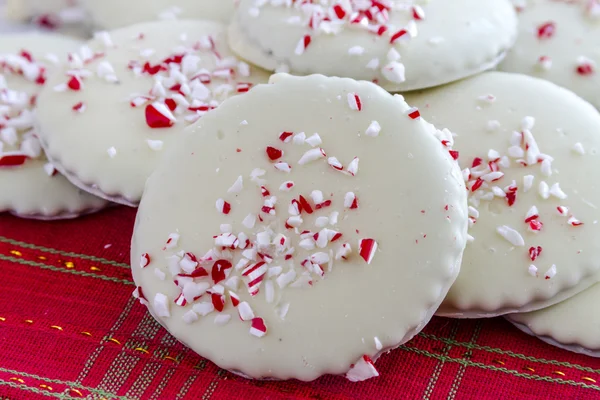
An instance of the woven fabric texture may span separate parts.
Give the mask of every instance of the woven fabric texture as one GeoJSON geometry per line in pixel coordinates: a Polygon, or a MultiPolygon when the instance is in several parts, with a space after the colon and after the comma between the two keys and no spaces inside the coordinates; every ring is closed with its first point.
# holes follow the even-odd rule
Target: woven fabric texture
{"type": "Polygon", "coordinates": [[[136,211],[119,207],[73,221],[45,222],[22,220],[3,213],[0,217],[0,399],[213,399],[444,399],[600,399],[600,360],[556,349],[522,333],[502,319],[465,321],[437,318],[411,342],[384,356],[376,363],[381,376],[362,383],[351,383],[340,377],[327,376],[311,383],[250,381],[228,373],[189,350],[161,328],[131,295],[134,288],[128,264],[130,238],[136,211]]]}

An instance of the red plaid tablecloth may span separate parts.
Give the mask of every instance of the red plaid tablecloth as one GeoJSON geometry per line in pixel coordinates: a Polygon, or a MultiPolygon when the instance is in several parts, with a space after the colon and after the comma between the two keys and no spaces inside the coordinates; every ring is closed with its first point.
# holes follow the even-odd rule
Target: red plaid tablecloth
{"type": "Polygon", "coordinates": [[[505,399],[520,398],[543,399],[600,399],[600,360],[555,349],[518,331],[502,319],[463,321],[437,318],[414,340],[380,359],[376,365],[382,376],[362,383],[351,383],[340,377],[326,376],[312,383],[248,381],[224,371],[190,351],[161,328],[131,295],[134,288],[129,269],[129,244],[135,213],[133,209],[115,208],[98,214],[72,221],[44,222],[22,220],[4,214],[0,216],[0,399],[214,399],[467,399],[478,398],[505,399]]]}

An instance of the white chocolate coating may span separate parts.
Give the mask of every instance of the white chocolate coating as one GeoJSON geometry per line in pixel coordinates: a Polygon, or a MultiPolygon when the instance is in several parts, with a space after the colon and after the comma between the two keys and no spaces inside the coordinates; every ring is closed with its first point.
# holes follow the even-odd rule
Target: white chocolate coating
{"type": "Polygon", "coordinates": [[[165,20],[178,18],[207,20],[228,23],[233,13],[234,5],[234,0],[128,0],[124,1],[118,0],[83,0],[82,2],[96,26],[105,29],[115,29],[142,22],[148,21],[165,20]]]}
{"type": "MultiPolygon", "coordinates": [[[[100,209],[106,205],[106,201],[86,193],[71,184],[61,175],[50,176],[44,168],[48,162],[43,154],[37,150],[39,146],[34,138],[33,121],[19,124],[16,130],[16,142],[6,130],[0,130],[0,159],[7,153],[24,151],[36,155],[35,159],[29,159],[22,165],[7,167],[0,166],[0,212],[7,211],[23,217],[43,219],[68,218],[100,209]],[[24,138],[32,145],[23,147],[24,138]]],[[[80,44],[76,40],[56,35],[31,33],[0,36],[0,58],[9,64],[35,69],[41,67],[50,70],[55,67],[51,59],[58,58],[66,58],[66,52],[76,48],[80,44]],[[17,54],[22,50],[26,50],[33,57],[35,65],[17,54]]],[[[12,73],[4,68],[1,73],[6,82],[5,86],[13,95],[7,94],[0,99],[0,108],[9,107],[2,114],[14,117],[23,111],[27,113],[32,111],[29,101],[30,97],[35,95],[41,90],[42,86],[23,76],[12,73]],[[17,105],[20,101],[8,100],[13,96],[27,96],[24,100],[26,104],[17,105]]],[[[35,79],[36,75],[33,71],[31,76],[35,79]]],[[[3,125],[11,126],[3,121],[3,125]]]]}
{"type": "Polygon", "coordinates": [[[474,223],[469,232],[475,240],[467,246],[460,275],[437,314],[460,317],[483,317],[543,308],[572,296],[592,285],[599,279],[600,259],[600,186],[596,185],[600,178],[600,114],[589,104],[572,93],[551,83],[522,75],[491,72],[447,86],[406,96],[408,102],[421,108],[422,116],[440,128],[447,128],[456,133],[455,150],[459,151],[459,162],[468,180],[470,213],[474,223]],[[482,159],[481,167],[471,168],[476,156],[482,159]],[[516,196],[511,207],[512,185],[513,179],[516,187],[516,196]],[[505,175],[489,175],[492,167],[505,175]],[[489,165],[489,160],[501,159],[489,165]],[[536,255],[539,245],[542,253],[536,255]]]}
{"type": "Polygon", "coordinates": [[[415,20],[412,1],[391,1],[392,8],[389,12],[389,20],[382,25],[375,22],[379,17],[374,16],[368,28],[350,23],[359,7],[343,9],[346,14],[341,20],[337,18],[335,6],[346,2],[328,0],[314,6],[315,14],[311,13],[309,4],[300,9],[299,2],[292,6],[271,4],[285,2],[269,1],[262,7],[256,7],[257,0],[242,0],[236,10],[229,33],[229,42],[232,50],[245,59],[265,69],[274,70],[282,67],[298,75],[317,73],[373,81],[389,91],[404,91],[436,86],[469,76],[495,66],[512,45],[516,37],[516,14],[508,0],[463,0],[457,1],[433,0],[419,8],[425,12],[422,20],[415,20]],[[334,22],[324,23],[314,30],[308,27],[309,22],[321,19],[310,15],[328,15],[334,22]],[[407,34],[392,43],[394,34],[408,26],[414,37],[407,34]],[[298,46],[305,36],[310,37],[310,43],[302,53],[298,46]],[[382,26],[387,30],[380,35],[372,32],[382,26]],[[383,71],[392,67],[397,74],[383,71]]]}
{"type": "Polygon", "coordinates": [[[583,292],[563,302],[542,310],[527,313],[507,315],[507,319],[520,329],[529,334],[533,335],[550,344],[571,351],[595,357],[600,357],[600,318],[594,308],[600,303],[600,284],[596,284],[583,292]]]}
{"type": "MultiPolygon", "coordinates": [[[[247,95],[231,98],[192,127],[149,179],[139,210],[132,242],[132,271],[137,287],[142,287],[152,313],[178,339],[219,366],[253,378],[297,379],[310,381],[324,374],[343,374],[365,354],[373,359],[412,338],[430,319],[457,274],[466,240],[466,195],[457,165],[433,134],[430,124],[409,118],[407,103],[370,83],[316,75],[301,77],[280,74],[272,76],[270,85],[257,85],[247,95]],[[214,323],[216,311],[188,325],[181,318],[193,308],[172,303],[182,290],[175,285],[165,258],[181,251],[193,252],[210,273],[213,262],[204,262],[201,257],[215,245],[215,236],[224,228],[241,237],[243,231],[254,244],[270,227],[274,243],[281,243],[279,234],[286,236],[285,250],[270,245],[253,247],[273,257],[269,271],[256,296],[251,297],[243,279],[235,292],[269,328],[262,339],[249,334],[250,322],[240,320],[228,294],[222,315],[231,315],[231,320],[222,327],[214,323]],[[299,233],[305,229],[323,236],[322,225],[343,235],[315,247],[312,235],[303,244],[299,233]],[[301,211],[301,224],[292,223],[289,204],[304,195],[314,214],[301,211]],[[372,238],[379,244],[369,265],[359,254],[358,239],[372,238]],[[269,145],[284,152],[278,162],[288,162],[292,168],[289,173],[277,169],[264,152],[269,145]],[[353,170],[355,176],[335,170],[320,156],[320,147],[331,157],[336,157],[346,170],[353,170]],[[323,266],[324,276],[306,271],[301,263],[308,258],[323,266]],[[275,217],[259,210],[276,195],[275,217]],[[352,108],[347,95],[354,93],[360,97],[362,112],[352,108]],[[232,206],[228,215],[217,211],[219,197],[232,206]],[[334,259],[345,242],[352,246],[345,259],[334,259]],[[296,277],[281,288],[277,281],[292,270],[296,277]],[[351,191],[358,200],[358,209],[350,209],[346,199],[351,191]],[[332,204],[317,211],[319,198],[316,189],[332,204]],[[281,132],[293,132],[295,139],[285,143],[279,139],[281,132]],[[146,252],[151,260],[147,267],[141,268],[140,258],[146,252]],[[165,247],[168,236],[174,232],[181,236],[165,247]],[[170,315],[166,318],[161,295],[165,295],[170,315]],[[269,303],[269,284],[274,281],[274,297],[269,303]],[[264,185],[271,194],[263,198],[259,185],[264,185]],[[329,254],[332,264],[315,260],[329,254]],[[358,169],[350,167],[355,156],[360,162],[358,169]],[[289,181],[295,184],[288,192],[282,184],[289,181]],[[165,281],[156,276],[156,268],[166,275],[165,281]],[[306,143],[295,143],[303,134],[307,135],[306,143]],[[311,162],[304,162],[315,150],[317,155],[311,162]],[[298,230],[284,228],[286,223],[297,225],[298,230]],[[246,216],[257,213],[264,222],[246,216]],[[288,305],[288,313],[281,318],[279,313],[288,305]],[[235,184],[241,175],[242,185],[235,184]]],[[[219,255],[232,259],[227,282],[244,273],[234,266],[247,255],[239,248],[219,255]]],[[[213,284],[209,277],[196,280],[213,284]]],[[[194,307],[208,298],[204,295],[194,307]]]]}
{"type": "Polygon", "coordinates": [[[499,67],[501,71],[521,73],[545,79],[571,90],[600,110],[600,4],[594,6],[595,2],[586,0],[566,1],[544,0],[525,0],[517,2],[521,5],[519,15],[519,35],[514,48],[499,67]],[[552,24],[544,29],[545,24],[552,24]]]}
{"type": "Polygon", "coordinates": [[[71,181],[98,195],[123,204],[134,206],[139,202],[146,180],[169,146],[178,140],[181,131],[207,111],[202,111],[216,106],[227,97],[239,93],[241,83],[259,83],[267,81],[269,74],[240,62],[232,56],[226,45],[225,27],[219,23],[206,21],[162,21],[141,24],[117,30],[106,36],[100,36],[87,44],[87,57],[92,57],[95,52],[101,52],[100,56],[82,66],[66,65],[50,78],[47,86],[38,99],[38,120],[42,142],[49,157],[71,181]],[[167,100],[178,107],[172,113],[172,127],[151,128],[146,116],[149,107],[159,104],[167,111],[167,100]],[[71,78],[65,74],[70,71],[81,77],[82,87],[79,91],[69,89],[65,85],[71,78]],[[179,59],[180,63],[174,62],[167,68],[166,59],[179,59]],[[84,107],[77,113],[71,108],[80,103],[84,107]],[[143,72],[145,63],[153,72],[143,72]],[[219,75],[231,72],[235,73],[234,77],[219,75]]]}

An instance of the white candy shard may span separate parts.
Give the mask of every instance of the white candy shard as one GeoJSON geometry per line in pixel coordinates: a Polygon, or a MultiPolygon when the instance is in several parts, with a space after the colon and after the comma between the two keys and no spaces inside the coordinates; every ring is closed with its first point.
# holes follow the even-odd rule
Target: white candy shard
{"type": "Polygon", "coordinates": [[[505,225],[497,227],[497,233],[509,242],[514,246],[524,246],[525,244],[524,240],[521,234],[517,231],[505,225]]]}

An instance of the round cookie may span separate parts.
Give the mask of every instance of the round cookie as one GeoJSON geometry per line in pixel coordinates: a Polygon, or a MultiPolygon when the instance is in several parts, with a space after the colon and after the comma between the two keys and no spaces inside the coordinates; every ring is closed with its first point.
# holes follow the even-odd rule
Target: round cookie
{"type": "Polygon", "coordinates": [[[416,110],[372,83],[314,75],[300,78],[282,74],[272,76],[270,85],[259,85],[245,95],[229,99],[194,125],[148,180],[138,214],[132,242],[132,271],[137,287],[135,294],[174,336],[221,367],[252,378],[313,380],[324,374],[344,374],[353,382],[378,375],[372,363],[378,356],[409,340],[428,323],[458,272],[466,240],[466,191],[457,165],[435,137],[432,127],[420,119],[416,110]]]}
{"type": "Polygon", "coordinates": [[[232,57],[227,47],[225,27],[219,23],[206,21],[161,21],[141,24],[98,35],[50,79],[46,89],[39,96],[38,120],[41,140],[48,156],[60,171],[77,185],[101,197],[133,207],[139,202],[146,180],[169,146],[179,139],[179,133],[227,97],[248,91],[253,83],[267,82],[269,74],[232,57]]]}
{"type": "Polygon", "coordinates": [[[104,29],[114,29],[146,21],[163,20],[179,18],[210,20],[226,23],[230,21],[234,8],[234,0],[129,0],[125,1],[117,0],[82,0],[83,4],[95,25],[104,29]]]}
{"type": "Polygon", "coordinates": [[[517,327],[528,334],[536,336],[545,342],[564,349],[594,357],[600,357],[600,320],[598,313],[589,311],[595,309],[596,305],[600,303],[600,284],[596,284],[583,292],[561,303],[545,309],[528,313],[516,314],[510,314],[506,318],[517,327]]]}
{"type": "Polygon", "coordinates": [[[0,35],[0,84],[2,91],[0,98],[1,119],[0,142],[0,212],[8,211],[22,217],[41,219],[69,218],[101,209],[106,205],[106,201],[86,193],[69,183],[67,179],[60,175],[46,159],[39,144],[34,127],[33,104],[46,79],[49,71],[53,69],[61,56],[65,59],[67,51],[77,48],[79,42],[62,36],[36,33],[0,35]]]}
{"type": "Polygon", "coordinates": [[[234,16],[229,32],[229,42],[233,51],[243,58],[265,69],[285,71],[300,75],[315,73],[372,81],[393,92],[411,90],[435,86],[473,75],[496,65],[515,41],[517,19],[513,8],[508,0],[462,0],[456,1],[434,0],[421,6],[411,1],[323,1],[319,3],[241,0],[234,16]]]}
{"type": "Polygon", "coordinates": [[[455,139],[448,135],[449,144],[455,140],[454,149],[469,190],[470,234],[473,240],[467,245],[460,275],[438,312],[438,315],[460,317],[487,317],[514,312],[536,310],[559,302],[587,288],[600,279],[600,223],[600,187],[594,183],[600,180],[600,114],[589,104],[572,93],[549,82],[522,75],[491,72],[443,87],[407,95],[407,103],[420,107],[424,118],[439,128],[446,128],[457,134],[455,139]]]}
{"type": "Polygon", "coordinates": [[[545,79],[571,90],[600,109],[600,2],[593,0],[560,1],[552,0],[522,0],[517,2],[519,13],[519,35],[514,48],[499,67],[502,71],[522,73],[545,79]]]}

